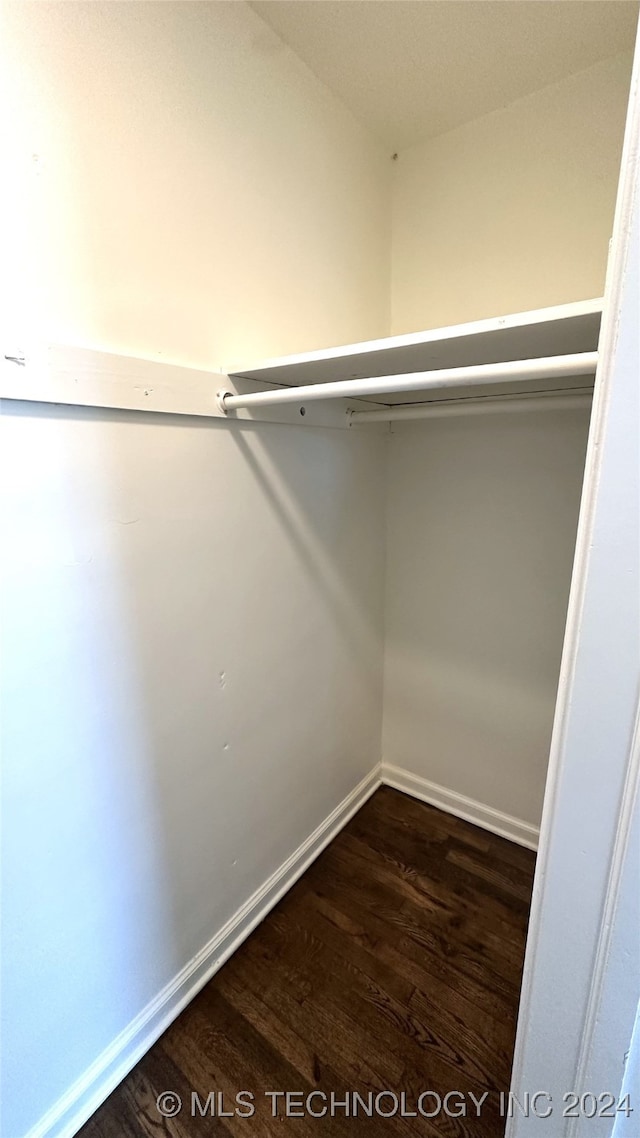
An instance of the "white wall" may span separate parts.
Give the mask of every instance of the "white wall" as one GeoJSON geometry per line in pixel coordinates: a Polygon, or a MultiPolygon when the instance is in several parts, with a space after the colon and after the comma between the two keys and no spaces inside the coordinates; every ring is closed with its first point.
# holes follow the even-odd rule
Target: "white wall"
{"type": "Polygon", "coordinates": [[[401,152],[394,166],[392,284],[392,333],[401,333],[599,296],[603,293],[630,79],[631,56],[614,57],[434,139],[401,152]]]}
{"type": "MultiPolygon", "coordinates": [[[[384,467],[381,440],[335,431],[240,427],[206,421],[12,404],[2,418],[4,472],[3,867],[3,1137],[20,1138],[40,1121],[52,1136],[77,1122],[184,991],[180,977],[229,920],[378,762],[381,725],[384,467]],[[176,988],[164,1009],[153,1004],[177,975],[176,988]]],[[[13,80],[15,196],[6,213],[14,257],[4,313],[13,344],[23,334],[210,367],[226,357],[303,348],[385,332],[388,317],[387,188],[379,152],[353,120],[244,4],[20,4],[6,11],[4,68],[13,80]]]]}
{"type": "Polygon", "coordinates": [[[4,78],[9,109],[3,150],[16,198],[6,203],[8,261],[14,269],[3,312],[8,328],[135,354],[158,355],[173,362],[212,367],[238,360],[305,349],[387,334],[389,319],[389,156],[245,3],[29,3],[4,5],[4,78]]]}
{"type": "Polygon", "coordinates": [[[579,505],[589,413],[576,410],[452,417],[396,427],[390,446],[388,476],[385,677],[383,762],[536,827],[540,820],[579,505]]]}
{"type": "MultiPolygon", "coordinates": [[[[629,1095],[629,1102],[632,1103],[640,1069],[640,1002],[637,1007],[633,1032],[625,1064],[625,1072],[622,1087],[622,1097],[629,1095]]],[[[618,1113],[611,1138],[634,1138],[633,1130],[636,1126],[636,1122],[631,1112],[627,1113],[618,1113]]]]}
{"type": "MultiPolygon", "coordinates": [[[[389,469],[383,758],[397,783],[460,809],[532,842],[541,816],[589,421],[586,413],[564,412],[446,419],[397,429],[390,446],[389,469]]],[[[439,137],[400,152],[394,171],[392,246],[392,332],[400,333],[601,295],[612,225],[631,68],[630,57],[613,58],[439,137]]]]}
{"type": "Polygon", "coordinates": [[[378,503],[383,497],[380,441],[350,437],[344,432],[269,426],[230,429],[224,424],[18,406],[2,417],[5,575],[3,586],[3,866],[4,1138],[21,1137],[376,764],[380,740],[383,529],[378,503]]]}

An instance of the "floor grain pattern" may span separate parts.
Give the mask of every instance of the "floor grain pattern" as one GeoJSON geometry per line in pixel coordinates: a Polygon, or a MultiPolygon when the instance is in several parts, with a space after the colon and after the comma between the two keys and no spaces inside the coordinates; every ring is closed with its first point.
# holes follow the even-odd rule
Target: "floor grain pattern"
{"type": "MultiPolygon", "coordinates": [[[[498,1138],[505,1132],[499,1093],[508,1090],[535,854],[390,788],[380,788],[81,1130],[81,1138],[192,1138],[293,1135],[419,1135],[428,1138],[498,1138]],[[222,1109],[232,1111],[237,1091],[254,1094],[255,1112],[252,1117],[191,1114],[192,1090],[204,1104],[210,1091],[223,1092],[222,1109]],[[278,1099],[276,1118],[265,1090],[319,1092],[299,1117],[288,1116],[283,1098],[278,1099]],[[433,1117],[411,1116],[423,1091],[458,1092],[433,1117]],[[177,1116],[163,1119],[156,1106],[157,1095],[166,1090],[178,1092],[184,1105],[177,1116]],[[373,1114],[347,1117],[339,1102],[356,1090],[367,1105],[373,1091],[373,1114]],[[334,1116],[315,1117],[335,1091],[334,1116]],[[478,1099],[488,1092],[478,1114],[471,1093],[478,1099]],[[374,1099],[383,1090],[398,1096],[397,1113],[391,1094],[374,1099]]],[[[437,1098],[422,1099],[424,1112],[436,1112],[437,1098]]]]}

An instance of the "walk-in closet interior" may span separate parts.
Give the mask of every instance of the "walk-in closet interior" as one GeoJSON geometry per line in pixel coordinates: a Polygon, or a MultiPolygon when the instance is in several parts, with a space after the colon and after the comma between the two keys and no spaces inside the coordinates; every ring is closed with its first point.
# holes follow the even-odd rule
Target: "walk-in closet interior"
{"type": "Polygon", "coordinates": [[[1,61],[7,115],[2,366],[4,518],[3,667],[4,1138],[53,1138],[74,1133],[339,832],[384,784],[530,851],[537,846],[576,539],[607,270],[632,71],[637,5],[623,0],[487,2],[41,2],[4,4],[1,61]]]}

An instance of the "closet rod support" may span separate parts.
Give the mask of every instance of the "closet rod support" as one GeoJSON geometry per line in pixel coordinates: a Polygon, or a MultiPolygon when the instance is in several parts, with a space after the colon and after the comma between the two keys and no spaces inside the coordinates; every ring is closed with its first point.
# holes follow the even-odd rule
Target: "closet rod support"
{"type": "Polygon", "coordinates": [[[597,352],[587,352],[553,357],[449,368],[438,370],[319,383],[240,395],[222,391],[218,393],[218,405],[224,413],[241,408],[339,398],[354,398],[366,395],[383,395],[387,393],[468,387],[498,381],[513,382],[594,374],[597,363],[597,352]]]}
{"type": "Polygon", "coordinates": [[[435,418],[505,412],[587,409],[591,406],[592,396],[591,390],[576,389],[558,394],[551,392],[540,394],[503,395],[414,404],[364,411],[351,411],[350,422],[360,424],[403,421],[413,421],[435,418]]]}

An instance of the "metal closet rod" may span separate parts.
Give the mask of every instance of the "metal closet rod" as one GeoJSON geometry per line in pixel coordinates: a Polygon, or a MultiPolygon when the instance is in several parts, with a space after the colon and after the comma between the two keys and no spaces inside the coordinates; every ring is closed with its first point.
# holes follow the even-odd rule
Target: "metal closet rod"
{"type": "Polygon", "coordinates": [[[595,372],[598,356],[597,351],[525,360],[444,369],[313,384],[239,395],[224,390],[218,393],[218,405],[223,412],[244,408],[285,403],[298,403],[337,398],[354,398],[365,395],[380,395],[385,393],[440,389],[470,386],[495,381],[525,381],[548,377],[560,377],[590,374],[595,372]]]}
{"type": "Polygon", "coordinates": [[[590,408],[592,400],[592,389],[575,389],[559,393],[554,391],[532,394],[507,395],[415,404],[416,405],[391,407],[369,411],[352,411],[350,417],[352,423],[366,423],[420,420],[424,419],[501,412],[539,411],[590,408]]]}

